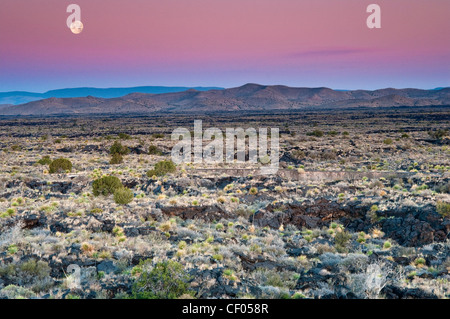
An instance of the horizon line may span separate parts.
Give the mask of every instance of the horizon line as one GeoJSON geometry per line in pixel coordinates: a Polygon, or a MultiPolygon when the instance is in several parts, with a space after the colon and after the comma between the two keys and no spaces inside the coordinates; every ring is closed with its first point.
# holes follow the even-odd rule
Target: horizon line
{"type": "Polygon", "coordinates": [[[236,86],[232,86],[228,87],[211,85],[197,85],[193,86],[179,85],[148,85],[126,86],[99,87],[95,86],[66,87],[52,89],[42,92],[29,91],[25,90],[20,90],[0,91],[0,94],[9,93],[22,93],[41,94],[45,94],[54,91],[66,90],[79,89],[98,89],[102,90],[121,89],[144,88],[150,87],[173,88],[184,88],[188,89],[203,88],[207,88],[211,90],[218,89],[222,90],[242,87],[246,85],[271,86],[282,86],[292,88],[323,88],[330,89],[336,91],[374,91],[386,89],[390,89],[403,90],[407,89],[430,90],[434,90],[450,88],[450,86],[440,86],[432,88],[408,87],[381,87],[373,89],[349,88],[334,88],[326,86],[292,86],[284,84],[264,84],[249,82],[244,84],[236,86]]]}

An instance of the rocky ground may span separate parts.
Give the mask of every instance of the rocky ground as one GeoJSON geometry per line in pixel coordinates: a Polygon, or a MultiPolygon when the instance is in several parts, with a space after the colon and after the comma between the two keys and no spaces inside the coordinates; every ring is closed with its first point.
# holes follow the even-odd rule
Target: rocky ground
{"type": "Polygon", "coordinates": [[[189,164],[177,166],[175,172],[160,176],[146,176],[156,163],[170,158],[172,129],[182,126],[192,130],[195,116],[146,117],[38,118],[0,118],[0,298],[141,298],[149,291],[158,297],[185,298],[450,298],[450,147],[447,133],[450,117],[448,108],[421,109],[343,110],[333,116],[326,112],[258,114],[200,116],[205,127],[279,127],[281,134],[281,168],[275,176],[257,175],[259,164],[237,163],[219,165],[189,164]],[[116,176],[134,195],[129,204],[117,204],[113,196],[93,196],[93,181],[104,176],[116,176]],[[45,155],[51,159],[68,158],[74,166],[69,172],[51,173],[45,155]],[[129,149],[121,164],[110,164],[110,148],[116,140],[129,149]],[[178,290],[169,296],[163,284],[151,282],[152,278],[169,281],[178,278],[178,290]],[[170,265],[170,278],[155,275],[161,265],[170,265]],[[150,145],[159,151],[148,154],[150,145]]]}

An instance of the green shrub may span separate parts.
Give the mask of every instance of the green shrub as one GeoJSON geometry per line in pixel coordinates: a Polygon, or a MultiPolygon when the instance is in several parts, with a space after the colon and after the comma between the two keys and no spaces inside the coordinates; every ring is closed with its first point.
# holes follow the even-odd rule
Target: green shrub
{"type": "Polygon", "coordinates": [[[123,133],[119,133],[118,136],[120,139],[127,140],[131,139],[131,136],[129,134],[123,133]]]}
{"type": "Polygon", "coordinates": [[[69,171],[69,173],[72,169],[72,164],[70,160],[64,158],[60,158],[51,162],[49,166],[49,173],[53,174],[54,173],[59,173],[69,171]]]}
{"type": "Polygon", "coordinates": [[[322,137],[324,134],[324,132],[320,130],[314,130],[314,131],[306,133],[307,136],[309,136],[322,137]]]}
{"type": "Polygon", "coordinates": [[[135,282],[132,288],[132,298],[137,299],[175,299],[185,294],[189,293],[188,289],[190,277],[185,271],[183,267],[180,263],[173,261],[166,261],[157,263],[151,271],[145,271],[145,264],[150,261],[141,262],[139,265],[142,272],[135,282]]]}
{"type": "Polygon", "coordinates": [[[347,246],[351,237],[351,234],[344,230],[337,232],[334,239],[335,239],[335,246],[338,252],[344,252],[347,250],[347,246]]]}
{"type": "Polygon", "coordinates": [[[298,292],[296,292],[292,297],[292,299],[305,299],[306,297],[306,296],[298,292]]]}
{"type": "Polygon", "coordinates": [[[393,140],[390,138],[385,138],[387,139],[383,140],[383,143],[387,145],[389,145],[393,144],[393,140]]]}
{"type": "Polygon", "coordinates": [[[123,186],[119,178],[118,178],[114,176],[105,176],[103,177],[98,179],[94,181],[92,185],[93,189],[93,193],[95,196],[104,195],[102,196],[107,196],[114,193],[117,189],[123,188],[123,186]]]}
{"type": "Polygon", "coordinates": [[[111,158],[109,163],[112,165],[115,165],[123,163],[123,156],[121,154],[117,153],[112,153],[111,158]]]}
{"type": "Polygon", "coordinates": [[[174,163],[170,160],[165,160],[159,162],[155,164],[155,168],[154,169],[147,172],[147,176],[150,177],[155,176],[153,175],[159,176],[163,176],[169,173],[173,173],[176,171],[176,167],[174,163]]]}
{"type": "Polygon", "coordinates": [[[133,192],[129,189],[124,187],[117,189],[114,193],[114,199],[115,203],[123,205],[130,203],[133,200],[134,196],[133,192]]]}
{"type": "Polygon", "coordinates": [[[50,277],[51,269],[47,262],[39,260],[37,261],[34,259],[29,259],[29,260],[17,263],[11,263],[3,265],[0,265],[0,277],[10,284],[15,285],[27,286],[35,292],[39,292],[54,284],[50,282],[46,283],[44,282],[51,278],[50,277]]]}
{"type": "Polygon", "coordinates": [[[9,285],[4,288],[0,290],[0,298],[5,297],[9,299],[27,299],[36,297],[36,294],[32,291],[26,288],[14,285],[9,285]]]}
{"type": "Polygon", "coordinates": [[[414,260],[414,264],[417,266],[421,265],[425,265],[426,264],[426,260],[422,257],[419,257],[414,260]]]}
{"type": "Polygon", "coordinates": [[[166,137],[165,136],[165,135],[161,133],[154,133],[153,135],[152,133],[152,138],[157,139],[166,137]]]}
{"type": "Polygon", "coordinates": [[[327,134],[331,136],[335,136],[339,134],[337,131],[333,130],[331,132],[330,130],[327,134]]]}
{"type": "Polygon", "coordinates": [[[150,145],[148,150],[148,154],[153,155],[162,155],[161,149],[160,151],[157,147],[158,146],[153,145],[150,145]]]}
{"type": "Polygon", "coordinates": [[[448,135],[448,130],[437,129],[439,130],[435,131],[429,131],[428,133],[430,136],[431,137],[435,139],[441,139],[445,136],[448,135]]]}
{"type": "Polygon", "coordinates": [[[442,202],[443,201],[438,201],[436,205],[436,209],[438,213],[444,217],[450,216],[450,203],[442,202]]]}
{"type": "Polygon", "coordinates": [[[47,156],[42,157],[41,159],[36,162],[39,163],[41,165],[50,165],[52,161],[50,158],[51,157],[47,155],[47,156]]]}
{"type": "Polygon", "coordinates": [[[113,145],[111,146],[110,150],[110,154],[114,154],[116,153],[121,155],[125,155],[129,154],[130,151],[128,147],[122,145],[120,142],[116,141],[115,141],[113,145]]]}

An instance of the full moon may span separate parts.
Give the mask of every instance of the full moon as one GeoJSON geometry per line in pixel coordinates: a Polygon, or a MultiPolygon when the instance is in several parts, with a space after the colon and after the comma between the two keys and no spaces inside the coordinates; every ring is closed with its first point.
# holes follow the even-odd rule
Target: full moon
{"type": "Polygon", "coordinates": [[[83,30],[83,23],[80,21],[73,21],[70,26],[70,30],[75,34],[80,34],[83,30]]]}

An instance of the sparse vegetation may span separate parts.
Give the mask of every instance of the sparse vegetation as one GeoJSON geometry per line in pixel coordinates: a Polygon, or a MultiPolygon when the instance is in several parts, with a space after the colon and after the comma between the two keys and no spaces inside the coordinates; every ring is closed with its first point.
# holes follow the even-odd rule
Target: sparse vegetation
{"type": "Polygon", "coordinates": [[[157,163],[155,165],[154,169],[147,172],[147,176],[149,177],[156,176],[163,176],[170,173],[174,173],[176,170],[176,166],[172,161],[168,160],[164,160],[157,163]]]}
{"type": "Polygon", "coordinates": [[[123,163],[123,156],[121,154],[117,153],[112,153],[111,158],[109,163],[113,165],[115,165],[123,163]]]}
{"type": "Polygon", "coordinates": [[[49,168],[49,173],[53,174],[54,173],[61,173],[70,172],[72,169],[72,164],[70,160],[64,158],[60,158],[55,160],[54,160],[50,163],[49,168]]]}
{"type": "Polygon", "coordinates": [[[107,196],[113,194],[117,190],[123,188],[123,186],[119,178],[118,178],[114,176],[105,176],[101,178],[94,181],[92,185],[93,191],[94,196],[98,196],[100,195],[107,196]]]}
{"type": "Polygon", "coordinates": [[[139,271],[140,273],[133,286],[132,297],[138,299],[175,299],[190,292],[188,291],[190,276],[185,271],[182,265],[174,261],[158,262],[150,271],[146,270],[146,264],[150,263],[150,261],[145,262],[141,262],[139,271]]]}
{"type": "Polygon", "coordinates": [[[133,192],[129,189],[124,187],[117,189],[114,192],[114,201],[118,204],[124,205],[128,204],[133,200],[134,196],[133,192]]]}
{"type": "Polygon", "coordinates": [[[322,137],[324,134],[324,132],[320,130],[313,130],[315,131],[309,132],[305,135],[311,136],[320,137],[322,137]]]}
{"type": "Polygon", "coordinates": [[[436,205],[436,209],[438,213],[444,217],[449,217],[450,215],[450,203],[447,203],[442,201],[438,201],[436,205]]]}
{"type": "Polygon", "coordinates": [[[153,155],[162,155],[162,151],[156,146],[154,145],[150,145],[148,150],[148,154],[153,155]]]}
{"type": "Polygon", "coordinates": [[[41,165],[50,165],[52,163],[52,159],[51,161],[50,156],[47,155],[47,156],[42,157],[41,159],[36,162],[39,163],[41,165]]]}
{"type": "Polygon", "coordinates": [[[111,146],[110,150],[110,154],[112,155],[114,154],[125,155],[129,154],[130,151],[129,148],[123,145],[118,141],[115,141],[113,145],[111,146]]]}
{"type": "MultiPolygon", "coordinates": [[[[288,299],[333,298],[450,298],[446,284],[450,263],[448,255],[449,176],[447,135],[437,140],[427,133],[448,128],[435,119],[445,119],[448,112],[445,108],[433,107],[432,113],[416,108],[412,118],[407,108],[378,111],[370,114],[346,109],[336,120],[333,114],[311,111],[300,114],[274,114],[259,123],[268,127],[274,122],[283,125],[285,133],[280,138],[280,163],[277,175],[259,175],[262,162],[198,163],[173,164],[168,154],[175,142],[163,135],[152,135],[156,131],[186,126],[186,118],[172,115],[163,126],[161,117],[54,118],[42,125],[42,119],[22,118],[27,125],[27,137],[21,137],[23,127],[13,121],[0,119],[2,140],[2,168],[0,175],[0,298],[58,298],[74,299],[97,298],[284,298],[288,299]],[[72,174],[51,174],[48,165],[62,155],[73,163],[72,174]],[[73,264],[73,257],[79,261],[82,279],[79,285],[68,265],[73,264]],[[130,139],[113,134],[118,128],[131,134],[130,139]],[[322,135],[310,134],[312,130],[327,132],[322,135]],[[392,145],[382,143],[388,138],[392,139],[392,145]]],[[[231,118],[210,116],[211,125],[247,128],[256,117],[231,118]]]]}

